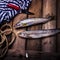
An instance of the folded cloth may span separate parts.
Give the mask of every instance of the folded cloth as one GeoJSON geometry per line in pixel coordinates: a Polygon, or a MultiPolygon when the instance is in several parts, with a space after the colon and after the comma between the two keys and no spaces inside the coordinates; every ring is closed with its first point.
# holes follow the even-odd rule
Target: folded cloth
{"type": "Polygon", "coordinates": [[[4,21],[8,22],[15,16],[20,13],[22,13],[22,10],[27,10],[32,0],[0,0],[0,25],[2,22],[6,22],[4,21]]]}

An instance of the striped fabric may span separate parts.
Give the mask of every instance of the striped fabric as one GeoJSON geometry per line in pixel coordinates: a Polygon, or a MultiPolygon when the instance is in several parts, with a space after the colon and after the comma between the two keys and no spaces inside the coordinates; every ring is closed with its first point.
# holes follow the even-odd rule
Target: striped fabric
{"type": "Polygon", "coordinates": [[[8,22],[16,15],[23,12],[20,10],[24,10],[28,9],[28,7],[32,0],[0,0],[0,24],[5,21],[8,22]],[[16,6],[20,8],[19,10],[13,9],[6,5],[11,4],[16,6]]]}

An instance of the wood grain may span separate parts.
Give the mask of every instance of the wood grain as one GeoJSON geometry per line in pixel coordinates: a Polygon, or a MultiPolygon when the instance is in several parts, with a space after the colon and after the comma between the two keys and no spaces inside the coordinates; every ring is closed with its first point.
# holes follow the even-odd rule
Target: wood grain
{"type": "MultiPolygon", "coordinates": [[[[44,39],[35,39],[37,40],[31,39],[32,40],[28,39],[27,42],[27,47],[25,43],[26,43],[26,39],[21,39],[23,38],[18,37],[18,33],[24,31],[29,30],[33,30],[46,29],[55,29],[56,27],[56,19],[50,21],[45,24],[41,25],[33,26],[26,28],[22,29],[18,29],[18,30],[14,28],[14,25],[19,21],[25,19],[27,19],[27,15],[25,14],[20,14],[16,16],[11,24],[12,24],[13,31],[14,31],[16,35],[16,39],[11,49],[9,49],[8,54],[9,56],[9,54],[12,55],[18,56],[21,55],[25,56],[26,51],[27,51],[28,49],[28,53],[32,55],[33,54],[37,54],[39,50],[40,52],[41,48],[42,47],[42,51],[47,52],[54,52],[55,50],[55,36],[53,37],[49,37],[44,39]],[[42,40],[42,42],[40,41],[42,40]],[[40,45],[42,44],[42,46],[40,45]],[[27,50],[25,50],[26,48],[27,50]]],[[[41,17],[46,17],[47,13],[48,14],[56,16],[56,0],[32,0],[32,3],[29,9],[30,12],[34,13],[34,15],[28,15],[28,18],[32,18],[35,17],[33,18],[41,17]],[[42,15],[43,15],[44,16],[42,16],[42,15]]],[[[58,25],[59,27],[60,22],[58,25]]],[[[59,20],[58,21],[59,23],[59,20]]],[[[58,45],[59,45],[59,44],[58,43],[58,45]]],[[[60,51],[60,48],[59,49],[60,51]]]]}
{"type": "Polygon", "coordinates": [[[16,16],[13,21],[13,30],[16,35],[16,39],[11,49],[9,49],[8,54],[12,55],[13,56],[25,55],[25,39],[23,39],[19,37],[18,38],[18,33],[26,30],[24,29],[16,29],[15,30],[14,25],[21,20],[26,19],[26,14],[20,14],[16,16]]]}
{"type": "MultiPolygon", "coordinates": [[[[44,18],[47,14],[51,14],[49,15],[53,16],[51,15],[56,16],[56,0],[43,0],[43,16],[44,18]]],[[[56,46],[55,42],[56,38],[54,37],[48,37],[42,40],[42,50],[45,52],[54,52],[55,50],[55,44],[56,46]]],[[[47,23],[42,25],[42,29],[56,29],[56,19],[52,20],[48,22],[47,23]]]]}
{"type": "MultiPolygon", "coordinates": [[[[58,0],[57,3],[57,28],[59,28],[60,30],[60,0],[58,0]]],[[[60,54],[60,34],[58,34],[57,37],[57,50],[60,54]]]]}
{"type": "MultiPolygon", "coordinates": [[[[29,11],[34,13],[34,15],[29,15],[28,18],[33,18],[34,17],[35,18],[43,16],[42,15],[42,10],[41,12],[42,6],[42,0],[33,0],[30,8],[29,11]]],[[[27,49],[29,54],[36,54],[37,53],[32,51],[39,51],[38,50],[40,51],[40,42],[41,44],[40,39],[35,39],[37,40],[31,39],[32,40],[28,39],[27,42],[27,49]],[[31,51],[33,52],[31,53],[29,52],[31,51]]],[[[41,29],[41,25],[36,25],[38,26],[32,26],[27,29],[29,30],[37,30],[41,29]]]]}

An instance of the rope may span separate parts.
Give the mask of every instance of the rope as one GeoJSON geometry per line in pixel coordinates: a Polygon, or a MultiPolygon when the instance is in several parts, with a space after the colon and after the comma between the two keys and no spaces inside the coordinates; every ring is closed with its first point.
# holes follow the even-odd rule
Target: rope
{"type": "Polygon", "coordinates": [[[10,25],[6,23],[7,24],[4,24],[1,28],[1,29],[5,35],[7,35],[11,34],[12,30],[11,26],[10,25]],[[7,28],[8,28],[8,29],[7,30],[7,28]]]}
{"type": "MultiPolygon", "coordinates": [[[[1,36],[5,38],[4,42],[6,41],[6,45],[2,50],[0,54],[0,58],[3,58],[1,57],[5,56],[6,52],[7,54],[8,48],[8,44],[6,36],[4,35],[5,36],[1,36]]],[[[3,43],[1,44],[2,45],[3,45],[3,43]]],[[[2,46],[0,48],[1,49],[2,46]]],[[[2,38],[2,40],[3,40],[3,39],[2,38]]]]}
{"type": "Polygon", "coordinates": [[[10,45],[12,45],[15,40],[16,36],[15,34],[12,30],[11,26],[8,24],[6,24],[2,26],[0,30],[0,51],[1,49],[0,58],[1,58],[5,56],[7,52],[10,45]],[[7,36],[11,36],[9,35],[13,36],[10,38],[13,38],[9,41],[7,36]],[[5,47],[5,45],[6,45],[6,46],[5,47]]]}

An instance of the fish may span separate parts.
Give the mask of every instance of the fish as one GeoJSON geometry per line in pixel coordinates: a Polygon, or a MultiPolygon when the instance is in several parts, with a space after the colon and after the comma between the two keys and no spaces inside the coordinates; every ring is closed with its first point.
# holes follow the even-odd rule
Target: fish
{"type": "Polygon", "coordinates": [[[17,24],[16,23],[14,27],[17,28],[27,27],[30,26],[43,23],[47,22],[47,21],[51,20],[52,17],[48,17],[50,18],[30,18],[23,20],[19,21],[17,24]]]}
{"type": "Polygon", "coordinates": [[[36,30],[30,31],[26,31],[18,33],[18,36],[24,38],[34,38],[32,39],[39,38],[43,38],[55,35],[58,33],[60,33],[60,29],[43,29],[41,30],[36,30]]]}

